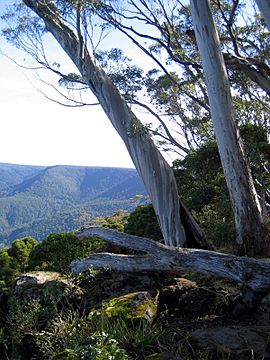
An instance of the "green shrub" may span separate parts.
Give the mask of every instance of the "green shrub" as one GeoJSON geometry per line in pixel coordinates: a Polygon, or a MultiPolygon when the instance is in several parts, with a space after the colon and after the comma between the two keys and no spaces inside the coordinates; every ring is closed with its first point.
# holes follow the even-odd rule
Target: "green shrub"
{"type": "Polygon", "coordinates": [[[5,248],[0,251],[0,291],[8,291],[9,287],[14,279],[16,275],[19,271],[18,264],[14,259],[13,257],[9,255],[9,248],[5,248]]]}
{"type": "Polygon", "coordinates": [[[54,359],[71,360],[80,359],[103,360],[113,359],[116,360],[127,360],[128,358],[124,350],[120,348],[118,342],[112,338],[109,334],[99,331],[93,330],[92,324],[87,318],[78,316],[78,312],[73,309],[67,309],[64,311],[51,311],[50,314],[55,313],[53,317],[47,321],[45,328],[43,319],[48,310],[44,304],[38,299],[28,301],[13,297],[8,317],[12,342],[12,347],[11,352],[14,359],[26,353],[34,358],[41,360],[54,359]]]}
{"type": "Polygon", "coordinates": [[[9,255],[15,260],[18,268],[20,272],[25,272],[23,271],[27,270],[29,260],[29,256],[31,252],[39,243],[38,241],[30,237],[24,237],[26,238],[18,239],[13,241],[11,246],[8,251],[9,255]]]}
{"type": "Polygon", "coordinates": [[[104,333],[89,334],[85,334],[85,338],[83,342],[78,341],[78,335],[70,339],[69,344],[66,345],[69,347],[58,353],[50,358],[53,360],[73,360],[77,359],[102,360],[106,360],[110,359],[115,360],[129,360],[124,350],[120,348],[118,342],[107,334],[103,332],[104,333]]]}
{"type": "Polygon", "coordinates": [[[156,240],[160,240],[163,238],[156,216],[152,204],[146,205],[141,205],[136,208],[134,212],[131,213],[127,219],[127,223],[125,225],[124,231],[129,234],[134,235],[150,238],[156,240]]]}
{"type": "Polygon", "coordinates": [[[69,265],[74,259],[83,258],[87,256],[97,247],[104,243],[100,240],[95,238],[91,238],[83,240],[79,240],[73,233],[60,233],[56,234],[51,234],[41,243],[36,246],[30,254],[29,261],[29,270],[45,270],[63,272],[67,270],[69,265]]]}
{"type": "Polygon", "coordinates": [[[181,199],[193,215],[205,232],[208,238],[218,247],[224,246],[234,242],[234,236],[233,219],[229,197],[216,142],[212,141],[205,144],[198,149],[190,151],[188,155],[182,160],[175,161],[173,166],[181,199]]]}
{"type": "Polygon", "coordinates": [[[91,226],[100,226],[105,227],[121,232],[123,232],[128,216],[129,213],[125,210],[120,209],[113,214],[113,215],[105,217],[98,217],[93,219],[90,223],[91,226]]]}
{"type": "Polygon", "coordinates": [[[161,351],[162,348],[169,350],[173,347],[171,329],[166,329],[162,326],[157,325],[154,327],[145,319],[127,319],[120,316],[112,318],[103,317],[101,313],[101,316],[92,318],[92,326],[106,333],[110,334],[111,337],[116,340],[121,348],[125,350],[129,357],[129,359],[143,359],[147,356],[157,351],[161,351]]]}

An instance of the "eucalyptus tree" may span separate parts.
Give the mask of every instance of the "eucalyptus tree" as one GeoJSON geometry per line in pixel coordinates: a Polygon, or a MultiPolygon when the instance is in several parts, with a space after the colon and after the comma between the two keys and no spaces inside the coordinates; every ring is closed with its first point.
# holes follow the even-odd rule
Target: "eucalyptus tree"
{"type": "Polygon", "coordinates": [[[243,147],[239,132],[234,121],[234,114],[229,82],[218,36],[212,15],[209,0],[191,0],[191,10],[196,38],[199,49],[207,84],[208,95],[215,132],[222,164],[231,200],[235,219],[235,225],[237,237],[236,241],[242,249],[242,253],[252,255],[265,252],[268,248],[267,233],[266,227],[263,220],[261,209],[253,183],[248,165],[244,154],[243,147]]]}
{"type": "MultiPolygon", "coordinates": [[[[185,236],[179,221],[179,212],[175,182],[173,176],[151,140],[147,129],[133,113],[126,103],[140,105],[156,118],[161,125],[161,138],[177,147],[180,152],[187,153],[189,149],[202,143],[206,137],[212,137],[211,130],[210,104],[202,66],[192,24],[190,7],[178,0],[172,1],[159,0],[146,2],[142,0],[112,1],[108,0],[92,1],[29,1],[23,1],[44,21],[47,31],[51,32],[78,68],[80,75],[67,76],[60,73],[62,84],[78,83],[90,88],[124,141],[138,170],[148,189],[160,222],[165,240],[169,244],[183,244],[185,236]],[[141,69],[128,66],[120,71],[110,73],[110,79],[97,64],[96,59],[103,61],[108,55],[96,52],[92,57],[88,45],[92,41],[88,26],[96,14],[103,20],[102,27],[111,26],[121,32],[154,61],[156,68],[149,70],[143,77],[141,69]],[[169,130],[167,119],[171,119],[179,127],[186,144],[181,144],[169,130]],[[139,95],[143,89],[151,102],[146,103],[139,95]],[[174,239],[181,236],[180,242],[174,239]]],[[[265,100],[270,93],[269,50],[268,33],[256,16],[251,22],[250,17],[243,19],[244,25],[238,25],[244,4],[238,0],[226,1],[212,0],[214,18],[220,23],[219,29],[223,54],[235,95],[233,99],[247,119],[251,115],[243,110],[244,105],[251,107],[255,100],[263,111],[251,112],[254,119],[264,126],[268,119],[269,106],[265,106],[265,100]]],[[[22,26],[25,17],[20,17],[20,24],[14,31],[6,34],[14,41],[20,32],[31,34],[28,27],[22,26]]],[[[251,254],[256,251],[256,235],[252,235],[254,243],[242,247],[251,254]]],[[[40,23],[39,19],[31,21],[32,29],[41,34],[40,23]]],[[[249,202],[254,202],[253,190],[244,189],[252,197],[249,202]]],[[[192,229],[198,228],[189,215],[185,219],[193,223],[192,229]]],[[[240,243],[246,243],[238,227],[240,243]]],[[[247,182],[252,189],[252,182],[247,172],[247,182]]],[[[243,121],[238,111],[236,118],[239,122],[243,121]]],[[[253,214],[250,219],[243,220],[242,224],[251,222],[253,214]]],[[[236,169],[230,169],[226,174],[232,174],[236,169]]],[[[258,248],[258,252],[265,252],[263,248],[258,248]]],[[[246,241],[250,243],[250,235],[246,241]]]]}
{"type": "MultiPolygon", "coordinates": [[[[123,2],[105,1],[99,3],[96,9],[98,15],[123,33],[156,63],[163,74],[157,76],[157,71],[152,70],[148,74],[147,92],[159,107],[165,109],[168,118],[173,112],[180,120],[184,135],[186,129],[191,130],[186,137],[187,143],[192,146],[188,138],[192,133],[196,144],[194,133],[190,126],[194,120],[201,125],[209,123],[210,115],[213,121],[215,134],[229,191],[235,219],[236,237],[240,253],[252,255],[257,253],[264,254],[268,247],[267,232],[261,209],[248,165],[246,161],[243,148],[235,120],[239,120],[240,124],[244,122],[234,111],[227,74],[228,70],[232,84],[236,106],[241,109],[246,105],[253,106],[259,102],[264,104],[265,112],[256,112],[257,121],[265,123],[269,109],[270,79],[269,56],[269,34],[256,14],[256,9],[253,9],[253,20],[244,17],[241,25],[241,16],[245,16],[243,10],[244,3],[238,0],[228,1],[213,0],[211,11],[209,1],[191,1],[191,8],[178,1],[158,1],[130,0],[123,2]],[[194,13],[198,14],[207,7],[208,11],[202,26],[199,16],[195,17],[194,13]],[[212,17],[218,21],[221,43],[219,41],[212,17]],[[145,23],[151,28],[146,34],[144,26],[141,31],[138,23],[145,23]],[[167,63],[162,62],[160,58],[163,53],[167,54],[167,63]],[[149,47],[142,44],[145,40],[153,42],[149,47]],[[175,72],[175,66],[178,66],[179,72],[175,72]],[[174,71],[169,71],[174,64],[174,71]],[[192,21],[190,16],[191,12],[193,16],[192,21]]],[[[248,114],[244,112],[244,117],[249,118],[248,114]]]]}
{"type": "MultiPolygon", "coordinates": [[[[148,132],[135,115],[108,76],[101,68],[91,54],[82,32],[82,24],[84,24],[86,14],[82,10],[82,4],[88,5],[88,1],[76,1],[24,0],[25,4],[36,13],[37,18],[25,17],[19,19],[23,21],[27,19],[27,26],[23,27],[21,23],[11,34],[16,38],[19,32],[29,32],[29,23],[34,26],[32,36],[37,30],[42,34],[44,29],[38,20],[43,19],[46,30],[52,34],[79,70],[80,74],[75,76],[76,80],[89,87],[98,100],[110,120],[122,138],[132,158],[150,193],[162,230],[167,245],[177,246],[185,244],[185,233],[189,235],[188,231],[192,229],[193,235],[201,235],[197,225],[186,211],[185,225],[192,223],[193,227],[186,227],[184,232],[183,226],[179,220],[179,205],[175,180],[169,167],[155,146],[148,132]]],[[[134,250],[142,252],[146,255],[137,255],[95,254],[83,260],[76,260],[72,262],[71,269],[76,274],[91,267],[108,267],[122,271],[192,271],[224,277],[242,283],[247,289],[247,302],[258,302],[262,295],[270,291],[270,268],[269,261],[258,260],[203,250],[191,250],[180,248],[173,248],[159,244],[152,240],[119,233],[115,231],[99,227],[84,229],[76,235],[80,238],[97,236],[116,244],[128,247],[134,250]]],[[[208,98],[205,84],[199,86],[203,96],[208,98]]],[[[194,98],[195,103],[202,100],[194,98]]],[[[187,95],[192,98],[192,94],[187,95]]],[[[201,64],[199,68],[202,71],[201,64]]]]}
{"type": "MultiPolygon", "coordinates": [[[[87,1],[60,1],[24,0],[24,4],[38,16],[33,16],[20,5],[17,9],[23,12],[18,15],[17,27],[5,31],[7,38],[19,46],[23,46],[23,42],[19,40],[20,36],[28,36],[28,42],[33,47],[33,54],[36,60],[44,65],[39,59],[39,54],[44,52],[44,45],[42,41],[42,35],[46,32],[50,32],[78,69],[80,75],[65,76],[61,73],[62,80],[79,83],[88,87],[97,99],[112,124],[124,142],[139,174],[142,178],[154,207],[161,228],[165,243],[170,246],[184,246],[186,242],[186,232],[188,236],[188,240],[199,246],[207,246],[204,235],[195,221],[185,208],[180,205],[175,178],[172,170],[153,142],[149,133],[131,109],[109,77],[99,65],[87,45],[87,40],[91,42],[91,37],[88,32],[85,38],[82,31],[87,31],[87,17],[89,9],[87,1]],[[44,26],[39,20],[43,20],[44,26]]],[[[45,62],[45,66],[57,73],[61,72],[53,68],[45,62]]],[[[28,47],[24,44],[24,50],[30,52],[28,47]]]]}
{"type": "MultiPolygon", "coordinates": [[[[165,0],[155,1],[134,0],[118,1],[104,0],[93,3],[93,11],[108,25],[122,33],[145,54],[151,58],[156,68],[149,71],[146,75],[146,89],[151,101],[160,112],[166,115],[166,126],[170,118],[179,125],[189,146],[195,146],[205,139],[207,129],[211,128],[209,103],[191,17],[190,7],[187,3],[176,0],[170,1],[165,0]]],[[[234,92],[234,100],[238,102],[236,106],[240,106],[239,96],[246,106],[252,102],[252,106],[266,103],[270,91],[269,44],[269,33],[262,22],[252,1],[245,2],[237,0],[211,0],[212,12],[218,26],[223,54],[234,92]]],[[[265,123],[269,107],[262,106],[260,111],[256,114],[258,122],[265,123]]],[[[242,123],[252,120],[247,112],[242,119],[238,118],[242,123]]]]}

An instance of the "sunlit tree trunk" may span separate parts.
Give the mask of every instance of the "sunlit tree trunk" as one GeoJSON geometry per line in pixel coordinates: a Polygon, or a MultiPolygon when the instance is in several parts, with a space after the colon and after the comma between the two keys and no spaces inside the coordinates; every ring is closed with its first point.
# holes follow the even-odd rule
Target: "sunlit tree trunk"
{"type": "MultiPolygon", "coordinates": [[[[97,98],[106,114],[116,130],[123,140],[140,176],[141,176],[152,201],[164,238],[166,244],[170,246],[182,246],[186,243],[185,231],[180,220],[180,206],[175,178],[172,170],[160,153],[153,142],[148,132],[129,107],[107,75],[92,58],[80,35],[80,29],[77,27],[77,34],[69,27],[67,26],[59,15],[55,6],[49,1],[45,2],[41,0],[24,0],[24,3],[29,7],[44,21],[46,28],[55,38],[79,70],[85,82],[97,98]]],[[[99,140],[102,142],[102,133],[99,140]]]]}
{"type": "Polygon", "coordinates": [[[233,107],[228,78],[218,36],[212,15],[209,0],[191,0],[191,10],[195,33],[205,75],[207,84],[207,88],[214,128],[222,164],[228,188],[234,214],[237,239],[236,240],[241,254],[253,255],[258,254],[264,255],[268,248],[267,235],[266,228],[263,222],[261,211],[249,168],[244,155],[242,143],[234,119],[233,107]]]}
{"type": "Polygon", "coordinates": [[[270,0],[256,0],[256,2],[260,10],[264,17],[266,22],[269,29],[270,31],[270,0]]]}

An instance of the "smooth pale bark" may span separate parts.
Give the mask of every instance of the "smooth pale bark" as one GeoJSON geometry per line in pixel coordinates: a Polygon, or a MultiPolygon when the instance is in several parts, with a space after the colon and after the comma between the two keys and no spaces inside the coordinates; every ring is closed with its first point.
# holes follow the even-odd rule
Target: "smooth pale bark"
{"type": "Polygon", "coordinates": [[[256,0],[256,2],[262,14],[265,19],[266,22],[269,29],[270,31],[270,0],[256,0]]]}
{"type": "Polygon", "coordinates": [[[236,256],[207,250],[189,249],[179,248],[173,249],[149,239],[122,233],[107,228],[97,227],[89,227],[78,232],[77,236],[82,240],[89,237],[99,237],[109,242],[134,250],[146,253],[146,255],[122,255],[106,253],[107,254],[94,254],[85,259],[77,260],[73,261],[70,265],[70,269],[74,274],[78,274],[91,268],[107,268],[124,272],[145,271],[162,271],[176,273],[186,271],[194,271],[203,274],[226,278],[241,283],[246,287],[258,293],[266,293],[270,292],[270,264],[269,260],[257,260],[252,258],[236,256]]]}
{"type": "Polygon", "coordinates": [[[212,118],[218,147],[234,213],[237,242],[241,254],[247,254],[253,256],[257,254],[264,254],[268,249],[267,232],[262,217],[259,203],[248,166],[244,155],[243,148],[239,133],[234,120],[233,107],[228,78],[218,36],[211,12],[209,0],[190,0],[191,10],[195,33],[205,75],[207,84],[207,88],[212,118]]]}
{"type": "MultiPolygon", "coordinates": [[[[180,220],[180,206],[176,183],[173,171],[157,149],[150,136],[142,124],[131,110],[109,78],[92,58],[80,35],[80,29],[77,29],[77,36],[65,23],[58,14],[57,9],[50,1],[46,1],[46,6],[42,0],[24,0],[24,3],[30,8],[44,21],[46,28],[54,37],[77,67],[84,80],[97,98],[105,113],[124,142],[137,170],[143,181],[148,192],[154,208],[161,228],[165,243],[170,246],[183,246],[186,241],[185,231],[180,220]]],[[[198,244],[206,242],[202,231],[198,231],[198,227],[193,219],[193,224],[195,224],[195,232],[190,228],[192,235],[198,244]]],[[[102,133],[99,140],[102,142],[102,133]]]]}

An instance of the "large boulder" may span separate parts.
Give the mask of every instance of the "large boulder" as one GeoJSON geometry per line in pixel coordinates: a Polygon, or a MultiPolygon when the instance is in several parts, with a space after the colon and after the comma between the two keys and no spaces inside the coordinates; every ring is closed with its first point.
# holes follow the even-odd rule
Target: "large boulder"
{"type": "Polygon", "coordinates": [[[57,272],[43,271],[36,271],[20,275],[15,279],[14,285],[12,290],[11,295],[15,295],[21,297],[28,297],[32,298],[43,297],[47,294],[62,295],[69,293],[74,287],[74,285],[71,280],[61,274],[57,272]]]}
{"type": "Polygon", "coordinates": [[[80,302],[82,297],[83,291],[80,287],[75,284],[72,278],[67,277],[57,272],[43,271],[35,271],[20,275],[16,278],[8,301],[12,302],[14,298],[20,299],[22,301],[39,301],[44,306],[49,309],[54,308],[60,310],[66,308],[74,307],[76,308],[80,302]]]}

